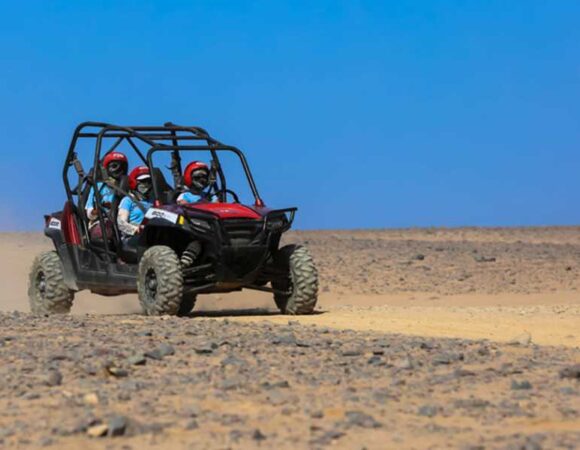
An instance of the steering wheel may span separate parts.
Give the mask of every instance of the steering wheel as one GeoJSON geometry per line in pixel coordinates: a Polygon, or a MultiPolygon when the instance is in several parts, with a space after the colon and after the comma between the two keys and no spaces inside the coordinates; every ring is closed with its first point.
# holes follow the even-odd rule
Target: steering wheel
{"type": "Polygon", "coordinates": [[[222,193],[225,194],[223,199],[227,200],[227,194],[229,194],[233,197],[234,203],[238,203],[239,205],[240,201],[238,195],[233,191],[229,189],[222,189],[215,192],[214,192],[213,196],[220,198],[222,193]]]}

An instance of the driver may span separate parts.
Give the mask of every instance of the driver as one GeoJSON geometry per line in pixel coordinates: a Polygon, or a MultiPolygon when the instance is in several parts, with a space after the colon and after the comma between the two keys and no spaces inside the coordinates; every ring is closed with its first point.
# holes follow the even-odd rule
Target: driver
{"type": "Polygon", "coordinates": [[[152,185],[150,173],[148,167],[144,166],[138,166],[132,170],[129,176],[129,182],[130,194],[122,199],[119,205],[117,220],[118,226],[124,238],[129,238],[139,232],[139,226],[143,220],[146,212],[152,205],[151,199],[152,191],[152,185]]]}
{"type": "Polygon", "coordinates": [[[209,168],[205,163],[198,161],[193,161],[186,166],[183,177],[184,183],[189,190],[180,194],[177,199],[177,204],[187,204],[202,201],[210,201],[212,196],[210,192],[210,187],[209,178],[210,172],[209,168]]]}
{"type": "MultiPolygon", "coordinates": [[[[102,163],[107,177],[104,182],[98,182],[97,186],[101,199],[101,204],[106,212],[109,209],[116,195],[115,191],[105,183],[117,186],[120,184],[122,177],[127,175],[128,167],[128,161],[126,155],[120,152],[109,152],[104,158],[102,163]]],[[[95,207],[95,195],[94,188],[91,188],[86,204],[86,213],[89,220],[93,220],[97,218],[97,211],[95,207]]]]}

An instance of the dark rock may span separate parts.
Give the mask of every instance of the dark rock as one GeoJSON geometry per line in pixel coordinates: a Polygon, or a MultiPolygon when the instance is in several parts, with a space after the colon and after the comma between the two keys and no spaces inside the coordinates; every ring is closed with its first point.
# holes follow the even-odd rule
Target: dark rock
{"type": "Polygon", "coordinates": [[[266,437],[259,429],[255,429],[253,433],[252,434],[252,438],[257,441],[262,441],[266,439],[266,437]]]}
{"type": "Polygon", "coordinates": [[[530,382],[526,380],[521,381],[513,380],[512,379],[511,385],[511,389],[514,390],[527,390],[532,389],[532,386],[530,382]]]}
{"type": "Polygon", "coordinates": [[[123,416],[119,415],[115,415],[110,418],[107,423],[108,430],[107,435],[111,437],[120,436],[124,435],[127,428],[128,422],[127,418],[123,416]]]}
{"type": "Polygon", "coordinates": [[[418,411],[418,415],[428,417],[432,417],[436,416],[439,412],[439,407],[434,405],[424,405],[420,407],[418,411]]]}
{"type": "Polygon", "coordinates": [[[228,365],[237,366],[242,366],[247,365],[247,361],[236,356],[232,355],[228,355],[228,356],[224,358],[221,362],[222,367],[223,366],[230,366],[228,365]]]}
{"type": "Polygon", "coordinates": [[[145,365],[146,363],[146,358],[144,354],[142,353],[137,353],[127,358],[127,363],[131,365],[145,365]]]}
{"type": "Polygon", "coordinates": [[[469,398],[471,399],[461,399],[454,402],[455,407],[460,408],[472,409],[473,408],[484,408],[490,405],[490,403],[486,400],[474,398],[469,398]]]}
{"type": "Polygon", "coordinates": [[[377,428],[382,427],[382,424],[374,419],[371,415],[364,413],[360,411],[347,411],[345,415],[349,425],[356,426],[364,428],[377,428]]]}
{"type": "Polygon", "coordinates": [[[421,254],[417,254],[415,255],[410,259],[415,260],[421,261],[425,259],[425,255],[421,254]]]}
{"type": "Polygon", "coordinates": [[[576,364],[563,368],[559,373],[560,378],[580,379],[580,364],[576,364]]]}
{"type": "Polygon", "coordinates": [[[267,390],[275,389],[280,388],[289,388],[289,382],[285,380],[280,380],[282,381],[274,382],[272,383],[268,381],[264,383],[261,384],[262,387],[267,390]]]}
{"type": "Polygon", "coordinates": [[[137,332],[136,335],[137,336],[147,337],[152,336],[152,332],[150,331],[139,331],[141,332],[137,332]]]}
{"type": "Polygon", "coordinates": [[[187,430],[192,430],[200,428],[198,423],[195,419],[191,419],[186,423],[184,428],[187,430]]]}
{"type": "Polygon", "coordinates": [[[336,429],[331,430],[327,431],[321,436],[311,441],[311,444],[318,445],[328,445],[344,436],[346,434],[341,431],[336,429]]]}
{"type": "Polygon", "coordinates": [[[460,353],[444,352],[435,355],[432,360],[432,365],[446,365],[450,364],[454,362],[461,361],[464,359],[464,355],[460,353]]]}
{"type": "Polygon", "coordinates": [[[163,356],[160,350],[158,349],[154,349],[144,353],[144,355],[148,358],[155,360],[162,360],[163,358],[163,356]]]}
{"type": "Polygon", "coordinates": [[[204,341],[202,342],[196,343],[193,347],[196,353],[199,354],[210,354],[214,352],[214,350],[218,348],[218,345],[214,342],[204,341]]]}
{"type": "Polygon", "coordinates": [[[341,356],[348,357],[352,357],[359,356],[363,355],[363,350],[358,347],[349,347],[351,348],[346,348],[341,350],[341,356]]]}
{"type": "Polygon", "coordinates": [[[274,337],[271,341],[272,344],[277,345],[295,345],[296,343],[296,337],[292,334],[282,334],[282,335],[274,337]]]}
{"type": "Polygon", "coordinates": [[[231,377],[233,378],[228,378],[222,381],[220,385],[219,384],[219,388],[226,391],[231,390],[237,389],[242,386],[243,382],[242,378],[236,377],[231,377]]]}
{"type": "Polygon", "coordinates": [[[310,417],[312,418],[319,419],[324,417],[324,414],[322,410],[318,410],[311,412],[310,417]]]}
{"type": "Polygon", "coordinates": [[[476,255],[472,258],[478,263],[484,263],[495,262],[497,258],[493,257],[488,257],[481,255],[476,255]]]}
{"type": "Polygon", "coordinates": [[[162,357],[173,355],[175,354],[175,349],[170,345],[166,343],[161,343],[158,347],[158,349],[162,357]]]}
{"type": "Polygon", "coordinates": [[[44,382],[45,385],[53,387],[54,386],[58,386],[62,384],[62,380],[63,378],[61,373],[57,370],[52,369],[48,371],[45,377],[44,382]]]}

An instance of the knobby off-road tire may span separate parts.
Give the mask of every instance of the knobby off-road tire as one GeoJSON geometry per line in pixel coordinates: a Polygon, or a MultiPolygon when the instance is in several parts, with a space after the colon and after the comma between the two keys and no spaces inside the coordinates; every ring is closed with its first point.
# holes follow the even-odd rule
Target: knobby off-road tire
{"type": "Polygon", "coordinates": [[[313,260],[307,248],[296,245],[291,245],[281,248],[275,256],[274,262],[277,267],[288,272],[288,278],[272,281],[272,287],[277,290],[291,293],[286,295],[274,293],[274,299],[277,306],[283,314],[296,315],[312,314],[317,303],[318,289],[318,273],[313,260]]]}
{"type": "Polygon", "coordinates": [[[151,316],[164,315],[177,315],[180,311],[183,289],[183,279],[180,261],[176,253],[169,247],[160,245],[149,248],[142,256],[139,265],[137,285],[140,304],[144,313],[151,316]]]}
{"type": "Polygon", "coordinates": [[[74,297],[74,291],[72,291],[65,285],[62,262],[55,250],[43,253],[35,258],[29,276],[28,294],[31,312],[36,315],[65,314],[70,312],[74,297]]]}

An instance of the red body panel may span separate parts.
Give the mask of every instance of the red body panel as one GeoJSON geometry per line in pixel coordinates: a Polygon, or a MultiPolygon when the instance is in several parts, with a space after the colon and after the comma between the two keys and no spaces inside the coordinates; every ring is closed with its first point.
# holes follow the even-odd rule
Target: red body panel
{"type": "Polygon", "coordinates": [[[79,232],[75,218],[72,208],[72,204],[70,202],[66,202],[63,209],[61,220],[61,226],[63,235],[66,242],[70,244],[76,245],[80,245],[81,241],[79,232]]]}
{"type": "Polygon", "coordinates": [[[262,216],[252,209],[244,205],[227,203],[198,203],[185,206],[188,209],[195,209],[216,214],[221,219],[261,219],[262,216]]]}

